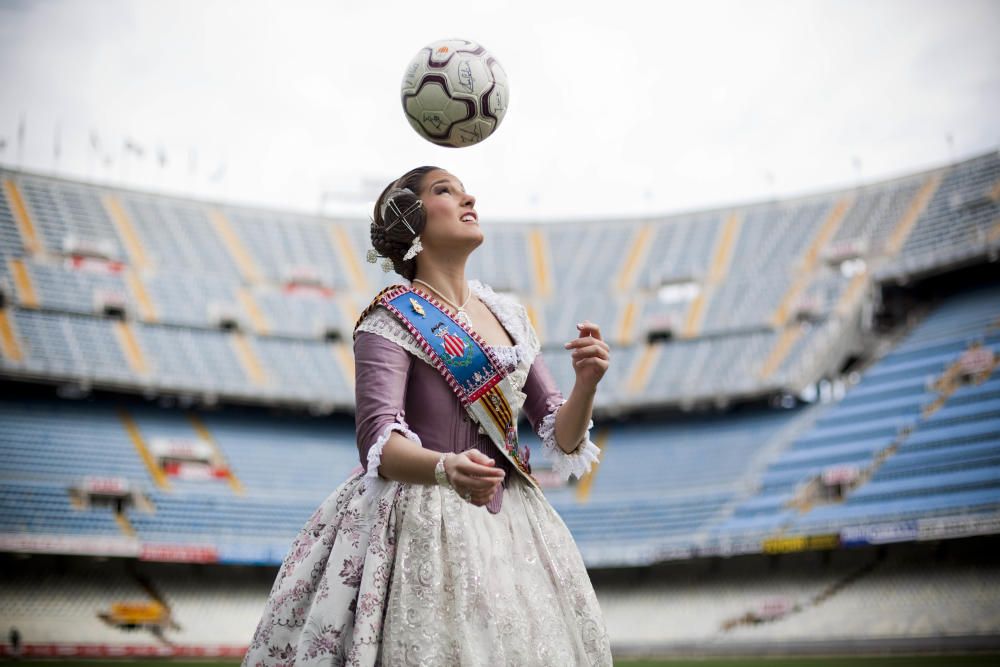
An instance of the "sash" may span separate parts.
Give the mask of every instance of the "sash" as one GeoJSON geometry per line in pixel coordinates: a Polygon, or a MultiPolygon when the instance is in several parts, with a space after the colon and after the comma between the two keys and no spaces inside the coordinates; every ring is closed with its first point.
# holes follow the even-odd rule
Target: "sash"
{"type": "Polygon", "coordinates": [[[532,476],[527,453],[523,457],[519,448],[516,418],[511,407],[515,387],[492,351],[476,332],[468,329],[451,317],[434,297],[412,286],[392,285],[382,290],[362,312],[354,329],[376,306],[383,306],[401,322],[431,359],[433,364],[451,388],[472,419],[480,425],[496,446],[530,484],[541,490],[537,480],[532,476]]]}

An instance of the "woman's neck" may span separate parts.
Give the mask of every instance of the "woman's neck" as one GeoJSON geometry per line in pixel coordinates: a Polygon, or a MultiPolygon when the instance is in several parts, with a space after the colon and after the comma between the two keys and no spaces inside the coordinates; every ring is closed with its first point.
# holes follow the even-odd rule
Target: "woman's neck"
{"type": "Polygon", "coordinates": [[[460,305],[464,303],[469,294],[469,289],[465,274],[465,267],[464,262],[460,264],[443,265],[438,263],[420,266],[418,261],[418,267],[413,280],[418,279],[432,285],[434,291],[439,291],[444,298],[460,305]]]}

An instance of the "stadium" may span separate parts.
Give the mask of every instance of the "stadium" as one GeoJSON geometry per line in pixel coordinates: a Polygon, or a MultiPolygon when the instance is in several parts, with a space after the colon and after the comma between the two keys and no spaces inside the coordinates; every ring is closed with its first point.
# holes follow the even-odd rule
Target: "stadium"
{"type": "MultiPolygon", "coordinates": [[[[537,458],[536,475],[580,548],[606,618],[616,658],[807,655],[965,655],[1000,652],[1000,376],[1000,154],[995,150],[932,169],[845,189],[670,215],[538,224],[521,221],[491,223],[490,241],[471,257],[470,275],[524,302],[561,387],[572,383],[560,338],[584,311],[603,326],[617,360],[596,394],[594,434],[602,459],[584,478],[561,485],[537,458]]],[[[3,167],[0,171],[0,414],[0,630],[6,655],[91,658],[158,657],[240,659],[283,557],[312,511],[359,464],[353,417],[352,326],[368,299],[394,278],[364,261],[368,221],[181,198],[3,167]]],[[[521,439],[537,449],[537,436],[522,422],[521,439]]]]}

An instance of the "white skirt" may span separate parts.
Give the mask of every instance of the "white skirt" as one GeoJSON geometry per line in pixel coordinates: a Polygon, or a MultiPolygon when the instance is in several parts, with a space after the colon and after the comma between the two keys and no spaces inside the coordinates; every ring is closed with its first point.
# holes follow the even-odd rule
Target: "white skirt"
{"type": "Polygon", "coordinates": [[[359,468],[320,505],[298,535],[281,566],[242,666],[247,667],[278,665],[519,665],[612,665],[610,643],[598,601],[578,549],[568,529],[542,493],[513,473],[497,515],[463,500],[455,491],[432,485],[400,483],[362,475],[359,468]]]}

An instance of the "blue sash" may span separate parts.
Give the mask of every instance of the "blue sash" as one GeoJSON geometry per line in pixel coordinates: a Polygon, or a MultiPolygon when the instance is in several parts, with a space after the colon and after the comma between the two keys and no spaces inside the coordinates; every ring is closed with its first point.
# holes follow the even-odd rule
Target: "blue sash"
{"type": "Polygon", "coordinates": [[[532,476],[527,454],[522,456],[518,441],[516,417],[511,407],[515,387],[492,351],[476,332],[466,328],[448,314],[434,297],[412,286],[393,285],[381,291],[359,317],[358,324],[377,306],[383,306],[401,322],[428,356],[475,422],[479,424],[501,452],[530,483],[539,488],[537,480],[532,476]]]}

